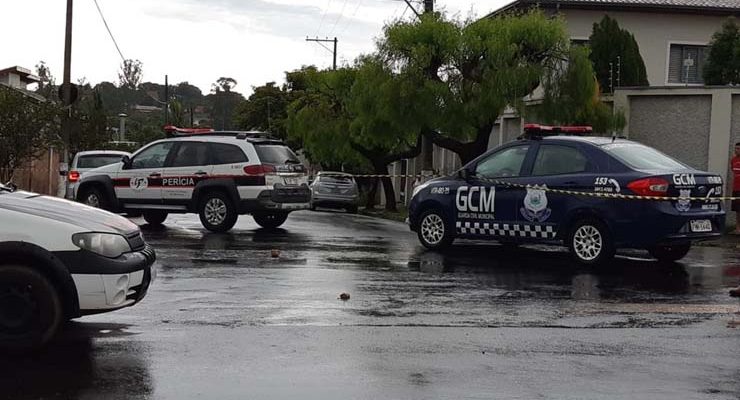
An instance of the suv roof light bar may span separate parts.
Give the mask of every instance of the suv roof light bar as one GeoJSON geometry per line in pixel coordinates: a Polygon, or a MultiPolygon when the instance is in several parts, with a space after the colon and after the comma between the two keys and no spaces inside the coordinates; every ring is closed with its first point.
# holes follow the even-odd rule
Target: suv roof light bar
{"type": "Polygon", "coordinates": [[[200,135],[212,133],[215,131],[211,128],[181,128],[171,125],[167,125],[162,128],[168,136],[181,136],[200,135]]]}
{"type": "Polygon", "coordinates": [[[280,139],[273,137],[267,133],[259,131],[217,131],[211,128],[181,128],[170,125],[168,125],[163,128],[168,137],[204,136],[233,136],[240,140],[255,139],[261,139],[267,141],[280,141],[280,139]]]}
{"type": "Polygon", "coordinates": [[[593,128],[590,126],[552,126],[536,124],[524,124],[524,137],[540,137],[560,135],[572,135],[576,136],[580,135],[593,133],[593,128]]]}

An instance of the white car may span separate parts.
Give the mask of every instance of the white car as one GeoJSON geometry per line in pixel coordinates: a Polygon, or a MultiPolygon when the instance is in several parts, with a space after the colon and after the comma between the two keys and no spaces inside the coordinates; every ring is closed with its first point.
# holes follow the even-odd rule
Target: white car
{"type": "Polygon", "coordinates": [[[0,184],[0,350],[15,351],[38,347],[48,342],[63,321],[86,315],[105,312],[131,306],[143,299],[153,279],[152,266],[156,258],[154,250],[145,243],[138,226],[118,215],[66,200],[16,190],[0,184]]]}
{"type": "Polygon", "coordinates": [[[162,224],[170,213],[198,213],[204,227],[210,231],[221,232],[231,230],[239,215],[251,214],[259,225],[265,228],[276,228],[285,222],[290,212],[310,208],[311,195],[306,170],[293,151],[282,142],[253,132],[202,132],[194,129],[192,134],[152,142],[121,162],[87,172],[79,184],[76,200],[89,205],[120,213],[142,213],[148,224],[162,224]]]}
{"type": "Polygon", "coordinates": [[[76,199],[76,191],[78,183],[84,173],[93,169],[120,162],[123,156],[131,156],[131,153],[122,151],[104,150],[94,150],[92,151],[86,151],[78,152],[73,159],[66,177],[66,185],[65,198],[72,200],[76,199]]]}

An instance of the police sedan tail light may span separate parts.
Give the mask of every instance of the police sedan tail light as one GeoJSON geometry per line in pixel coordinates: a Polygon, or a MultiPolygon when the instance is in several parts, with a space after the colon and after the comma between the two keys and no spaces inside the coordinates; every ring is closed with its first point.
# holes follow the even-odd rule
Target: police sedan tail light
{"type": "Polygon", "coordinates": [[[669,183],[667,180],[660,178],[645,178],[631,182],[626,186],[637,195],[648,196],[666,196],[669,187],[669,183]]]}
{"type": "Polygon", "coordinates": [[[116,258],[127,252],[131,252],[132,250],[128,242],[123,236],[115,234],[99,233],[79,233],[72,236],[72,240],[75,245],[80,248],[108,258],[116,258]]]}
{"type": "Polygon", "coordinates": [[[250,165],[243,168],[244,173],[248,175],[259,176],[263,176],[267,174],[276,172],[276,168],[271,165],[263,164],[261,165],[250,165]]]}

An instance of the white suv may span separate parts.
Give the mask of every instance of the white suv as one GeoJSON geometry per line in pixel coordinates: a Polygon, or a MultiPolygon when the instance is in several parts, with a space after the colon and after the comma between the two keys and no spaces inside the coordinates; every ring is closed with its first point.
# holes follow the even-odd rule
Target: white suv
{"type": "Polygon", "coordinates": [[[207,132],[155,141],[118,163],[92,170],[84,174],[78,186],[76,199],[86,204],[115,212],[141,213],[149,224],[162,224],[169,213],[198,213],[203,226],[210,231],[221,232],[230,230],[241,214],[251,214],[259,225],[266,228],[275,228],[283,224],[291,211],[310,208],[311,193],[305,168],[292,150],[279,140],[262,137],[253,132],[207,132]]]}
{"type": "Polygon", "coordinates": [[[138,226],[120,216],[108,212],[58,198],[43,196],[0,185],[0,350],[17,351],[38,347],[49,341],[63,321],[86,315],[110,311],[134,305],[143,299],[153,278],[152,267],[156,257],[154,250],[145,243],[138,226]]]}

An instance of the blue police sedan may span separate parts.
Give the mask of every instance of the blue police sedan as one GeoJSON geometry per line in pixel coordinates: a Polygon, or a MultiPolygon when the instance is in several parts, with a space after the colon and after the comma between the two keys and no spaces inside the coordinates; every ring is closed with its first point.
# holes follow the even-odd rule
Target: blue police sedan
{"type": "Polygon", "coordinates": [[[565,244],[578,261],[587,264],[597,264],[612,258],[617,248],[647,249],[654,258],[663,261],[677,261],[687,254],[693,241],[720,236],[724,228],[725,215],[720,201],[723,185],[721,176],[694,169],[650,147],[628,140],[606,137],[587,137],[574,134],[591,132],[590,127],[550,127],[528,124],[521,139],[489,151],[468,164],[454,175],[429,181],[416,187],[409,208],[409,224],[425,248],[442,249],[450,245],[455,238],[494,239],[504,244],[537,243],[565,244]]]}

